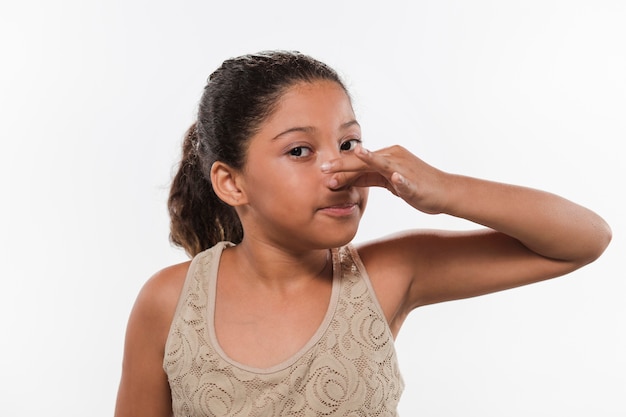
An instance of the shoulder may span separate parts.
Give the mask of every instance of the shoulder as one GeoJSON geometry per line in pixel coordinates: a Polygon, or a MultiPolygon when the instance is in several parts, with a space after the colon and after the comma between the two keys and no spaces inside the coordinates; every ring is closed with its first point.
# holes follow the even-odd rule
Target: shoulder
{"type": "Polygon", "coordinates": [[[441,239],[443,232],[434,230],[412,230],[390,235],[374,240],[353,245],[362,261],[372,278],[376,278],[377,271],[391,271],[395,274],[409,273],[412,268],[407,268],[407,264],[413,266],[421,258],[425,258],[428,251],[435,244],[436,240],[441,239]]]}
{"type": "Polygon", "coordinates": [[[139,415],[171,415],[171,398],[167,377],[162,367],[165,345],[179,296],[185,281],[190,262],[185,262],[162,269],[152,276],[144,285],[140,291],[130,316],[127,327],[121,380],[117,399],[116,416],[139,415]]]}
{"type": "Polygon", "coordinates": [[[394,335],[396,335],[405,317],[403,306],[416,272],[416,265],[422,264],[426,266],[427,258],[423,253],[437,235],[429,231],[411,231],[392,235],[375,240],[353,245],[361,261],[370,280],[376,296],[394,335]]]}
{"type": "Polygon", "coordinates": [[[490,233],[489,229],[478,230],[456,231],[429,229],[415,229],[394,234],[389,236],[355,245],[357,251],[368,271],[389,270],[399,273],[413,274],[426,271],[433,266],[433,262],[440,258],[449,261],[449,255],[455,247],[468,247],[480,240],[490,233]]]}
{"type": "Polygon", "coordinates": [[[137,298],[137,303],[141,306],[149,310],[163,310],[176,305],[184,284],[191,261],[185,262],[169,266],[157,272],[149,278],[143,286],[137,298]]]}
{"type": "Polygon", "coordinates": [[[148,279],[141,290],[140,295],[145,295],[153,297],[169,297],[175,293],[180,293],[184,284],[191,261],[188,261],[166,267],[157,272],[148,279]]]}
{"type": "Polygon", "coordinates": [[[468,245],[466,239],[470,236],[476,236],[476,231],[470,232],[453,232],[441,230],[417,229],[394,234],[378,239],[354,245],[368,275],[380,304],[394,333],[398,331],[399,327],[412,307],[411,297],[415,290],[416,283],[428,276],[438,275],[443,264],[450,261],[450,247],[456,245],[468,245]]]}
{"type": "Polygon", "coordinates": [[[150,329],[150,333],[157,334],[165,340],[172,319],[182,290],[191,261],[187,261],[182,263],[167,267],[159,271],[147,280],[140,291],[135,302],[131,316],[131,323],[137,324],[144,329],[150,329]]]}

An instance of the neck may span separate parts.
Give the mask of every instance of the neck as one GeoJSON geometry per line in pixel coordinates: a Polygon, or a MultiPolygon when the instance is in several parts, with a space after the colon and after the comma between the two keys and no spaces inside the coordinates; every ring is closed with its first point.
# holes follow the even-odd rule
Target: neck
{"type": "Polygon", "coordinates": [[[281,289],[285,290],[298,288],[308,283],[312,280],[324,280],[332,278],[332,269],[331,250],[325,249],[302,251],[293,251],[262,242],[253,242],[245,237],[240,244],[229,250],[231,254],[231,271],[241,278],[249,281],[256,285],[261,285],[267,288],[281,289]]]}

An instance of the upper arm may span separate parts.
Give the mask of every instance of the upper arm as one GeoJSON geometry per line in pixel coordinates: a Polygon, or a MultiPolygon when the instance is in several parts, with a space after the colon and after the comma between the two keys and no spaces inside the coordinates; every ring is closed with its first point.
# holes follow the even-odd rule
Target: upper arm
{"type": "Polygon", "coordinates": [[[162,416],[168,417],[172,416],[171,397],[167,376],[163,369],[164,347],[189,263],[185,263],[168,268],[156,274],[145,284],[138,296],[129,318],[126,334],[121,382],[119,388],[115,413],[116,417],[162,416]]]}
{"type": "Polygon", "coordinates": [[[528,249],[517,240],[506,235],[489,229],[475,231],[450,232],[442,231],[414,231],[369,243],[357,248],[390,324],[397,320],[401,323],[410,310],[420,306],[457,299],[467,298],[528,284],[565,274],[581,266],[575,262],[546,258],[528,249]]]}
{"type": "MultiPolygon", "coordinates": [[[[423,254],[418,261],[413,263],[411,283],[407,308],[411,309],[420,306],[440,302],[477,296],[533,283],[565,274],[581,266],[571,261],[553,259],[542,256],[528,249],[516,239],[502,233],[487,229],[481,231],[446,233],[438,233],[425,240],[429,244],[420,246],[423,254]]],[[[410,243],[407,249],[411,250],[410,243]]]]}

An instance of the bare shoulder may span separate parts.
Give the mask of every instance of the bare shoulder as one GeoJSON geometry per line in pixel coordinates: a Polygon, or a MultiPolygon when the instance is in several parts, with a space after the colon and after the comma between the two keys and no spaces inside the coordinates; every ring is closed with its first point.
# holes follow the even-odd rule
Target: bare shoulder
{"type": "Polygon", "coordinates": [[[159,271],[149,278],[140,291],[133,309],[133,313],[155,324],[160,324],[164,326],[169,326],[172,318],[189,269],[190,261],[189,261],[167,267],[159,271]]]}
{"type": "Polygon", "coordinates": [[[416,229],[406,231],[361,244],[355,245],[362,260],[372,279],[376,279],[386,271],[390,271],[396,276],[404,277],[410,281],[415,274],[422,274],[437,266],[438,262],[450,262],[453,255],[463,248],[470,253],[473,247],[478,246],[486,239],[493,239],[494,232],[488,229],[467,230],[457,231],[430,229],[416,229]]]}
{"type": "Polygon", "coordinates": [[[405,318],[406,313],[403,307],[411,286],[413,278],[416,273],[416,265],[422,264],[425,269],[429,258],[427,253],[439,236],[439,232],[427,230],[414,230],[391,235],[375,240],[354,245],[369,277],[376,295],[393,333],[396,334],[405,318]]]}
{"type": "Polygon", "coordinates": [[[159,351],[163,350],[184,282],[190,262],[184,262],[160,270],[147,280],[138,294],[129,319],[127,330],[127,345],[140,345],[147,343],[159,351]]]}
{"type": "Polygon", "coordinates": [[[442,230],[416,229],[394,234],[378,239],[354,245],[371,278],[376,279],[380,272],[389,271],[396,275],[405,273],[409,274],[413,271],[416,262],[419,263],[421,258],[425,263],[430,256],[429,253],[443,240],[457,234],[442,230]]]}
{"type": "Polygon", "coordinates": [[[360,244],[355,246],[369,276],[375,292],[392,330],[396,335],[407,314],[418,304],[415,300],[429,292],[423,288],[438,278],[444,276],[450,265],[457,264],[452,260],[463,257],[466,261],[467,256],[461,256],[461,252],[472,252],[489,232],[485,230],[455,231],[424,229],[417,229],[403,232],[360,244]]]}
{"type": "Polygon", "coordinates": [[[126,334],[122,372],[115,413],[115,417],[146,416],[171,416],[171,400],[167,378],[162,367],[165,345],[171,323],[186,277],[190,262],[185,262],[162,269],[152,276],[144,285],[137,298],[129,319],[126,334]]]}

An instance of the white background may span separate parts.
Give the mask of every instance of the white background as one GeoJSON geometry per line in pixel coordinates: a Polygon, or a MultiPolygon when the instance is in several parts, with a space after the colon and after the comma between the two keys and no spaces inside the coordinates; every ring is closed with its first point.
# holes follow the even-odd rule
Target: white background
{"type": "MultiPolygon", "coordinates": [[[[602,258],[568,277],[474,299],[431,306],[415,312],[401,332],[397,346],[407,387],[399,408],[403,416],[626,416],[626,314],[624,270],[624,165],[622,153],[626,130],[626,3],[618,0],[560,1],[320,1],[303,3],[286,1],[18,1],[1,0],[0,9],[0,271],[1,369],[0,414],[8,416],[111,416],[120,374],[125,324],[136,295],[145,280],[162,267],[186,259],[182,251],[170,247],[165,199],[183,133],[192,121],[206,77],[227,57],[265,49],[298,49],[335,66],[351,89],[367,146],[374,149],[399,142],[430,163],[448,171],[547,189],[590,207],[606,218],[614,230],[614,240],[602,258]]],[[[473,226],[460,220],[417,213],[388,194],[374,190],[357,241],[412,227],[465,228],[473,226]]]]}

